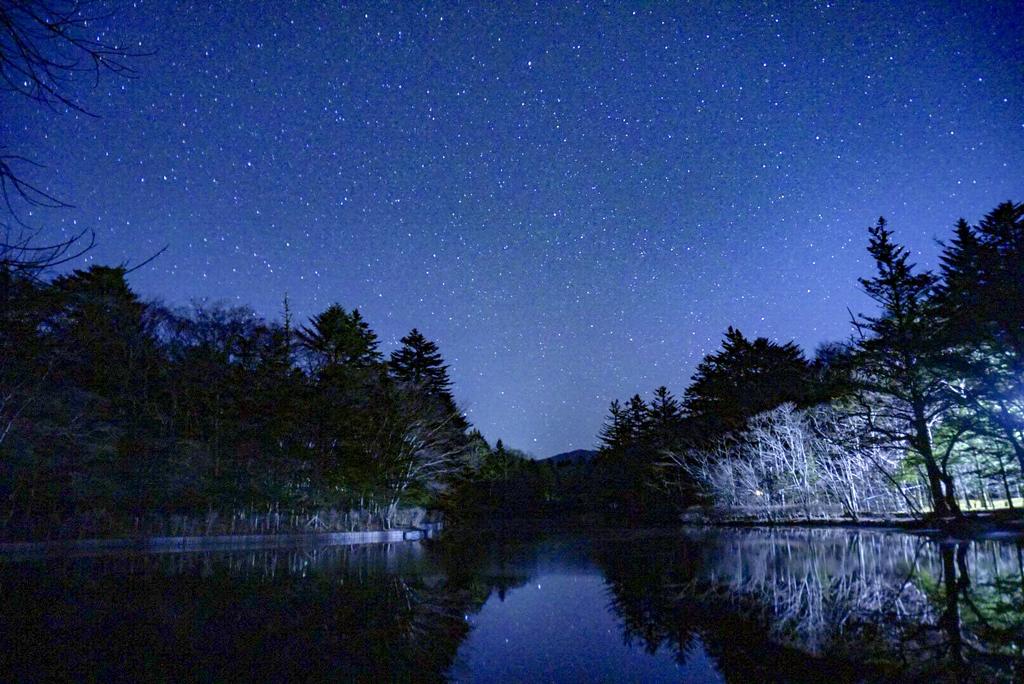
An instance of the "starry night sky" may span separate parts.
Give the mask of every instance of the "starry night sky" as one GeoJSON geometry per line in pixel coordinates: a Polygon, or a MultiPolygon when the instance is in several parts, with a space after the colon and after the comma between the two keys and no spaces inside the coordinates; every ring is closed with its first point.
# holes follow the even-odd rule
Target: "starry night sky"
{"type": "Polygon", "coordinates": [[[976,220],[1002,200],[1024,200],[1024,14],[1018,1],[958,3],[799,3],[800,9],[774,12],[768,3],[567,4],[412,3],[140,2],[118,9],[104,35],[128,37],[155,55],[134,60],[138,79],[105,78],[83,101],[99,118],[49,111],[5,97],[0,143],[47,166],[30,177],[77,208],[37,217],[53,234],[94,227],[99,243],[90,261],[136,263],[166,244],[166,253],[130,277],[138,292],[177,305],[197,297],[249,304],[268,318],[279,318],[285,293],[302,319],[335,302],[362,310],[388,350],[414,325],[439,343],[452,368],[456,395],[483,434],[540,455],[591,446],[610,400],[664,384],[681,394],[700,357],[716,348],[730,323],[748,334],[795,340],[807,348],[849,335],[847,307],[866,308],[855,278],[868,272],[865,228],[882,213],[927,267],[958,216],[976,220]]]}

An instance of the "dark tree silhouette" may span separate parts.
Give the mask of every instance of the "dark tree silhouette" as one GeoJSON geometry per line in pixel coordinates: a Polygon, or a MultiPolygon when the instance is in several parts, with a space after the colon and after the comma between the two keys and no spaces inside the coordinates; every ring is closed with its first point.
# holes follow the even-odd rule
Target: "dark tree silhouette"
{"type": "Polygon", "coordinates": [[[425,338],[415,327],[410,333],[401,339],[402,346],[391,354],[388,366],[393,377],[401,383],[405,383],[423,393],[434,402],[443,413],[450,418],[451,426],[461,433],[470,426],[457,405],[451,391],[452,384],[448,374],[448,367],[435,343],[425,338]]]}
{"type": "Polygon", "coordinates": [[[884,219],[880,218],[877,224],[869,229],[870,239],[868,250],[875,262],[876,276],[859,279],[863,289],[881,308],[878,316],[858,315],[853,322],[860,335],[856,342],[856,382],[863,411],[874,433],[892,444],[907,446],[921,458],[927,475],[934,511],[939,515],[959,513],[949,468],[950,446],[942,455],[936,454],[932,434],[936,421],[949,409],[951,396],[940,370],[945,346],[937,334],[933,296],[938,280],[931,272],[916,272],[905,248],[895,243],[884,219]]]}
{"type": "Polygon", "coordinates": [[[949,358],[948,373],[959,380],[955,385],[965,405],[972,415],[972,429],[1008,443],[1024,471],[1024,203],[1004,202],[991,212],[975,227],[961,219],[957,224],[953,240],[945,246],[941,259],[943,280],[938,296],[940,313],[944,324],[944,336],[957,352],[949,358]]]}
{"type": "Polygon", "coordinates": [[[645,434],[648,421],[648,407],[646,403],[639,394],[635,394],[629,400],[625,408],[624,416],[627,433],[632,443],[639,443],[643,438],[645,434]]]}
{"type": "Polygon", "coordinates": [[[644,439],[650,444],[653,449],[659,450],[669,448],[674,445],[680,435],[682,412],[680,404],[664,385],[655,390],[653,399],[649,408],[649,416],[645,430],[644,439]]]}
{"type": "Polygon", "coordinates": [[[705,357],[698,367],[692,383],[685,393],[684,406],[697,431],[703,438],[742,429],[748,418],[787,402],[803,404],[814,396],[811,379],[811,369],[799,348],[791,342],[780,345],[762,337],[750,341],[738,330],[731,327],[727,330],[721,350],[705,357]]]}
{"type": "Polygon", "coordinates": [[[425,338],[417,329],[413,328],[410,333],[401,339],[402,346],[391,354],[389,364],[390,371],[397,380],[419,386],[427,392],[436,396],[450,396],[451,384],[448,374],[448,367],[445,363],[436,343],[425,338]]]}
{"type": "Polygon", "coordinates": [[[324,311],[311,319],[309,326],[304,326],[297,331],[296,336],[301,344],[313,355],[315,366],[320,370],[342,366],[367,367],[381,362],[382,356],[378,349],[378,340],[376,335],[369,327],[356,308],[350,313],[337,304],[333,304],[324,311]]]}
{"type": "Polygon", "coordinates": [[[286,309],[284,325],[267,323],[248,308],[199,303],[180,311],[142,300],[128,286],[125,267],[93,267],[46,280],[13,278],[0,343],[0,535],[79,534],[85,525],[96,534],[131,531],[141,520],[180,512],[192,515],[250,507],[338,508],[389,525],[402,505],[433,501],[456,474],[465,471],[465,418],[454,410],[454,399],[443,399],[388,376],[373,331],[357,312],[333,305],[295,335],[286,309]]]}
{"type": "Polygon", "coordinates": [[[612,450],[620,450],[626,447],[631,441],[631,436],[627,424],[625,414],[620,401],[616,399],[610,403],[609,414],[599,434],[599,439],[603,449],[612,450]]]}

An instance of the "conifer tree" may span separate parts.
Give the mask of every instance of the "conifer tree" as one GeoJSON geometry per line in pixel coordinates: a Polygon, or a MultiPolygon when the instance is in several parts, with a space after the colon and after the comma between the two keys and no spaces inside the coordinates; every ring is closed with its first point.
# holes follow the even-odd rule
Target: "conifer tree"
{"type": "Polygon", "coordinates": [[[323,312],[313,317],[308,326],[301,327],[296,333],[296,337],[302,345],[314,355],[317,364],[321,369],[340,366],[367,367],[377,364],[383,359],[378,349],[378,337],[355,308],[350,314],[338,304],[332,304],[323,312]]]}
{"type": "Polygon", "coordinates": [[[799,348],[791,342],[780,345],[762,337],[750,341],[737,329],[728,327],[721,351],[707,355],[698,366],[692,383],[685,393],[685,407],[695,427],[707,437],[742,429],[748,418],[787,402],[803,404],[814,394],[810,367],[799,348]]]}
{"type": "Polygon", "coordinates": [[[859,368],[855,381],[873,431],[894,445],[905,445],[919,456],[925,468],[934,510],[938,515],[957,514],[959,510],[947,461],[950,451],[943,458],[936,455],[931,431],[934,423],[951,406],[945,380],[940,373],[943,343],[938,339],[933,294],[938,279],[930,272],[917,272],[905,248],[895,243],[884,219],[880,218],[877,224],[870,228],[869,252],[875,262],[876,275],[859,280],[864,292],[881,307],[878,316],[859,315],[853,322],[860,334],[856,344],[856,361],[859,368]]]}
{"type": "Polygon", "coordinates": [[[635,445],[641,442],[645,434],[648,423],[648,407],[642,398],[639,394],[635,394],[630,399],[625,412],[625,420],[630,441],[630,445],[635,445]]]}
{"type": "Polygon", "coordinates": [[[436,343],[429,340],[414,328],[410,333],[401,339],[402,347],[392,353],[388,364],[391,375],[398,381],[410,384],[430,397],[436,399],[441,409],[448,418],[448,426],[455,433],[463,434],[470,424],[456,403],[451,391],[452,384],[448,374],[448,367],[445,363],[436,343]]]}
{"type": "Polygon", "coordinates": [[[289,367],[292,362],[292,347],[294,335],[293,324],[293,317],[289,298],[286,292],[283,301],[283,321],[282,332],[285,362],[289,367]]]}
{"type": "Polygon", "coordinates": [[[943,278],[938,297],[945,338],[956,352],[948,369],[957,380],[963,403],[974,416],[973,428],[1009,443],[1024,470],[1024,203],[1004,202],[991,212],[975,227],[962,219],[957,223],[954,239],[946,245],[941,258],[943,278]]]}
{"type": "Polygon", "coordinates": [[[417,385],[430,394],[437,396],[450,396],[451,384],[448,374],[448,367],[444,362],[437,345],[423,336],[417,329],[413,328],[406,336],[401,339],[402,347],[392,352],[389,363],[390,372],[397,380],[417,385]]]}
{"type": "Polygon", "coordinates": [[[625,412],[620,401],[616,399],[611,402],[609,409],[609,415],[601,429],[599,436],[602,449],[608,451],[618,451],[623,449],[629,444],[630,438],[625,412]]]}
{"type": "Polygon", "coordinates": [[[682,417],[680,404],[664,385],[655,390],[653,399],[649,409],[649,418],[645,437],[652,447],[657,450],[668,448],[672,443],[679,430],[682,417]]]}

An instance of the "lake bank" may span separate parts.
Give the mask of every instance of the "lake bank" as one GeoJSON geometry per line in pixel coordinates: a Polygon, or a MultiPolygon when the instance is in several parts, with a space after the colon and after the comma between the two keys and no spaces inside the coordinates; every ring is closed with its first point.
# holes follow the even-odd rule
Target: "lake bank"
{"type": "Polygon", "coordinates": [[[365,531],[280,534],[212,535],[103,538],[69,540],[25,541],[0,543],[0,556],[78,555],[103,554],[114,552],[158,553],[183,553],[196,551],[249,550],[329,545],[333,546],[404,542],[437,538],[444,526],[439,522],[431,522],[416,528],[365,531]]]}
{"type": "Polygon", "coordinates": [[[889,530],[959,540],[1009,538],[1024,538],[1024,516],[1016,511],[969,512],[959,518],[822,518],[774,520],[751,518],[726,518],[693,512],[682,515],[681,525],[618,526],[591,520],[517,520],[446,529],[442,521],[422,522],[418,525],[382,530],[175,535],[145,535],[75,539],[30,540],[0,542],[0,557],[103,554],[115,552],[144,553],[184,553],[198,551],[249,550],[394,543],[439,538],[444,530],[456,539],[500,539],[559,532],[597,534],[610,531],[620,538],[626,529],[630,538],[639,539],[654,536],[671,536],[683,529],[703,527],[745,529],[769,528],[810,529],[820,528],[889,530]]]}
{"type": "Polygon", "coordinates": [[[844,518],[814,518],[766,519],[754,517],[727,517],[718,512],[704,511],[692,511],[682,514],[683,525],[734,528],[774,527],[787,528],[848,528],[889,529],[912,533],[945,535],[949,537],[966,539],[998,536],[1013,537],[1024,537],[1024,512],[1011,509],[991,511],[971,511],[955,517],[912,517],[908,516],[844,518]]]}
{"type": "Polygon", "coordinates": [[[416,507],[399,508],[388,515],[380,508],[343,510],[329,508],[289,510],[273,507],[262,509],[247,507],[242,509],[183,512],[169,512],[157,509],[134,515],[100,510],[79,512],[64,518],[39,517],[0,524],[0,549],[17,545],[50,544],[57,546],[74,542],[96,547],[110,544],[115,547],[152,541],[158,548],[207,544],[249,544],[252,540],[270,537],[277,539],[295,539],[314,538],[318,535],[351,534],[440,529],[444,517],[439,511],[416,507]]]}

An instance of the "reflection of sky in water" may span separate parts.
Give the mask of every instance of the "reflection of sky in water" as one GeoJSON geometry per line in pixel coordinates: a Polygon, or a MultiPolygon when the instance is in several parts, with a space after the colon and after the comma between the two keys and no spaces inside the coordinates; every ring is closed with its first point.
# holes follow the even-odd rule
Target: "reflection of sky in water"
{"type": "Polygon", "coordinates": [[[451,674],[456,681],[577,682],[629,681],[668,681],[723,682],[698,640],[691,645],[682,664],[676,661],[670,649],[662,648],[654,655],[647,654],[640,644],[625,644],[621,623],[610,607],[607,586],[600,575],[581,572],[572,574],[540,574],[522,587],[510,590],[502,602],[495,590],[478,615],[467,616],[473,630],[461,647],[451,674]]]}

